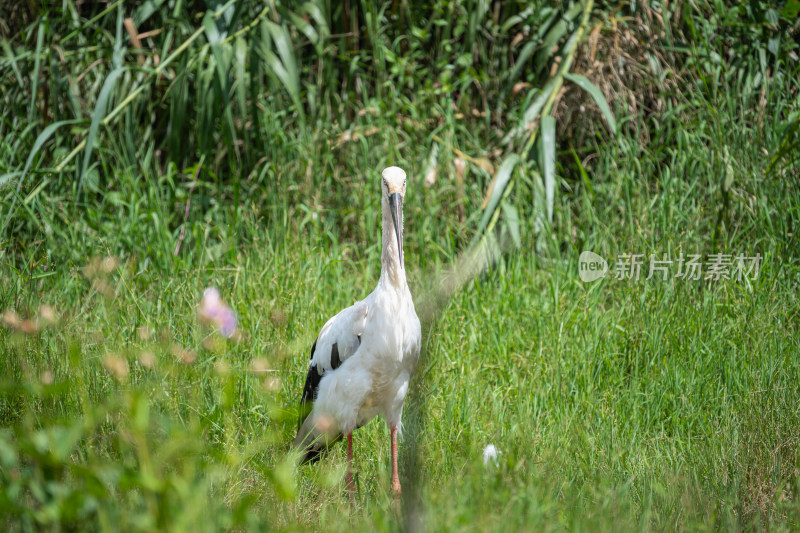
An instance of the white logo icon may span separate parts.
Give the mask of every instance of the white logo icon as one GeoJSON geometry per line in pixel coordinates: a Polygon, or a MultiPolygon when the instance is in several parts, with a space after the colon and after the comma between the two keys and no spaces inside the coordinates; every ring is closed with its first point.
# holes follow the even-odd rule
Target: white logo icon
{"type": "Polygon", "coordinates": [[[584,282],[591,282],[604,277],[608,271],[608,263],[604,258],[591,251],[583,251],[579,257],[579,277],[584,282]]]}

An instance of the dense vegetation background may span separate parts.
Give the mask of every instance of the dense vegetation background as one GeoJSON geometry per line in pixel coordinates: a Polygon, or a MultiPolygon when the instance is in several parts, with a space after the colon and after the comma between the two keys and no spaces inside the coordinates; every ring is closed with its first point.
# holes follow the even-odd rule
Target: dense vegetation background
{"type": "Polygon", "coordinates": [[[800,520],[799,302],[800,142],[800,1],[626,3],[453,0],[426,2],[192,2],[150,0],[139,2],[1,2],[0,39],[0,302],[4,327],[0,332],[0,522],[8,529],[150,530],[419,528],[442,529],[796,529],[800,520]],[[326,318],[370,291],[379,274],[378,174],[388,164],[408,171],[405,252],[413,294],[427,321],[424,355],[405,414],[406,434],[401,446],[404,500],[396,507],[388,495],[388,439],[383,423],[373,422],[356,435],[358,504],[350,509],[343,492],[344,459],[339,448],[320,466],[296,468],[288,452],[308,349],[326,318]],[[576,258],[589,249],[611,260],[627,253],[667,255],[759,254],[763,259],[757,280],[579,281],[576,258]],[[197,322],[196,306],[207,286],[217,286],[239,315],[239,342],[228,341],[197,322]],[[446,273],[488,242],[504,253],[463,286],[446,273]],[[502,450],[496,467],[481,463],[481,450],[490,443],[502,450]]]}

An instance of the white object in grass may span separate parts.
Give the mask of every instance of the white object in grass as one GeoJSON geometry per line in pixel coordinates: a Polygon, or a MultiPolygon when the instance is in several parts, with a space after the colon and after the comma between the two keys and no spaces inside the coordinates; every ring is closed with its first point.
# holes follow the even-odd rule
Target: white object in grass
{"type": "Polygon", "coordinates": [[[489,444],[484,448],[483,453],[483,460],[484,466],[488,467],[491,462],[496,467],[498,464],[498,455],[502,453],[492,444],[489,444]]]}

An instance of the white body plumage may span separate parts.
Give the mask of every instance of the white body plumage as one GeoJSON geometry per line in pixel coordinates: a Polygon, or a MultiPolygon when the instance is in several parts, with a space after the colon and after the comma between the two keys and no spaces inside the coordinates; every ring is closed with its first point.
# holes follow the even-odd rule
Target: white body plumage
{"type": "Polygon", "coordinates": [[[331,417],[321,422],[329,433],[348,434],[380,414],[391,424],[400,425],[403,405],[410,378],[416,367],[420,350],[421,330],[408,287],[396,288],[384,283],[382,278],[375,290],[365,299],[340,312],[322,328],[310,366],[323,370],[312,413],[312,424],[319,417],[331,417]],[[331,352],[335,343],[342,364],[332,372],[331,352]]]}

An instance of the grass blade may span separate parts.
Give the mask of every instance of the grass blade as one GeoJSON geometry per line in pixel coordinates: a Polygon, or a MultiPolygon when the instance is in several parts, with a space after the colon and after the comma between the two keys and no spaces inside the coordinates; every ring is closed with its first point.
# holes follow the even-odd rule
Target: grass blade
{"type": "Polygon", "coordinates": [[[547,211],[548,221],[552,223],[553,214],[555,187],[555,120],[551,115],[542,116],[541,123],[542,135],[541,139],[542,145],[542,157],[541,166],[544,177],[546,206],[547,211]]]}
{"type": "Polygon", "coordinates": [[[247,62],[247,44],[244,38],[239,37],[234,40],[234,51],[236,78],[235,88],[237,100],[242,113],[247,109],[247,89],[248,81],[246,68],[247,62]]]}
{"type": "Polygon", "coordinates": [[[533,102],[525,111],[522,119],[519,125],[506,135],[503,140],[503,144],[508,144],[521,133],[526,131],[528,125],[532,123],[538,117],[557,84],[558,78],[552,78],[547,83],[533,102]]]}
{"type": "Polygon", "coordinates": [[[535,64],[535,72],[541,72],[552,55],[557,44],[567,32],[568,29],[566,21],[562,18],[548,31],[536,57],[535,64]]]}
{"type": "Polygon", "coordinates": [[[262,22],[262,39],[259,47],[266,63],[271,68],[271,73],[284,87],[295,105],[301,123],[305,123],[304,112],[300,95],[300,84],[297,66],[290,37],[286,28],[266,20],[262,22]],[[272,44],[277,51],[277,56],[272,50],[272,44]],[[263,31],[264,27],[268,31],[263,31]]]}
{"type": "Polygon", "coordinates": [[[508,33],[513,27],[517,25],[525,22],[528,17],[532,14],[534,10],[534,6],[528,6],[522,11],[518,14],[512,16],[507,19],[503,24],[501,28],[503,33],[508,33]]]}
{"type": "Polygon", "coordinates": [[[788,126],[786,126],[779,147],[775,152],[767,169],[767,173],[771,173],[774,169],[785,156],[792,154],[794,157],[790,157],[788,163],[792,162],[796,156],[797,137],[800,137],[800,113],[794,112],[789,115],[788,126]]]}
{"type": "Polygon", "coordinates": [[[516,154],[511,153],[506,159],[498,170],[489,193],[489,198],[480,224],[477,232],[476,237],[481,235],[488,225],[493,215],[496,210],[506,188],[509,182],[514,169],[520,161],[520,157],[516,154]]]}
{"type": "Polygon", "coordinates": [[[501,204],[505,222],[508,228],[516,247],[521,247],[522,241],[521,242],[520,223],[518,212],[515,206],[510,201],[503,201],[501,204]]]}
{"type": "Polygon", "coordinates": [[[517,59],[513,70],[508,81],[512,81],[516,80],[520,72],[526,65],[531,56],[536,49],[536,42],[532,40],[525,44],[517,59]]]}
{"type": "Polygon", "coordinates": [[[34,118],[35,103],[37,99],[39,75],[40,75],[40,62],[45,30],[47,23],[46,18],[40,21],[38,30],[36,48],[34,65],[34,69],[31,82],[31,97],[28,114],[28,121],[32,122],[34,118]]]}
{"type": "Polygon", "coordinates": [[[99,125],[107,108],[109,98],[118,78],[128,68],[124,67],[118,67],[109,74],[104,83],[97,100],[93,114],[89,131],[86,140],[85,153],[79,179],[78,191],[80,191],[84,177],[88,167],[99,125]]]}
{"type": "Polygon", "coordinates": [[[598,106],[606,121],[613,135],[616,135],[616,120],[603,94],[599,88],[588,80],[585,76],[565,72],[564,77],[571,81],[590,94],[598,106]]]}
{"type": "Polygon", "coordinates": [[[302,33],[303,33],[312,45],[317,46],[320,40],[318,33],[314,27],[300,16],[290,11],[289,17],[294,27],[298,29],[302,33]]]}
{"type": "Polygon", "coordinates": [[[284,75],[281,80],[293,99],[299,102],[300,96],[300,86],[297,67],[293,50],[291,39],[286,28],[271,22],[265,21],[274,45],[281,63],[284,68],[284,75]]]}
{"type": "Polygon", "coordinates": [[[317,26],[316,31],[322,40],[327,39],[330,34],[330,30],[327,22],[327,18],[320,7],[315,3],[310,1],[303,4],[300,12],[306,14],[313,19],[317,26]]]}
{"type": "Polygon", "coordinates": [[[588,192],[590,197],[593,198],[594,196],[594,190],[588,175],[577,153],[574,148],[571,151],[573,155],[575,163],[578,169],[581,176],[582,181],[588,192]]]}
{"type": "Polygon", "coordinates": [[[227,98],[228,78],[227,74],[229,66],[229,62],[221,47],[222,37],[219,32],[213,15],[209,10],[206,14],[202,22],[206,35],[207,40],[210,46],[215,59],[217,75],[226,100],[227,98]]]}
{"type": "Polygon", "coordinates": [[[14,73],[16,77],[19,88],[24,88],[23,76],[22,75],[18,65],[16,59],[14,52],[9,43],[7,39],[3,39],[0,43],[5,54],[8,59],[8,62],[11,66],[14,73]]]}

